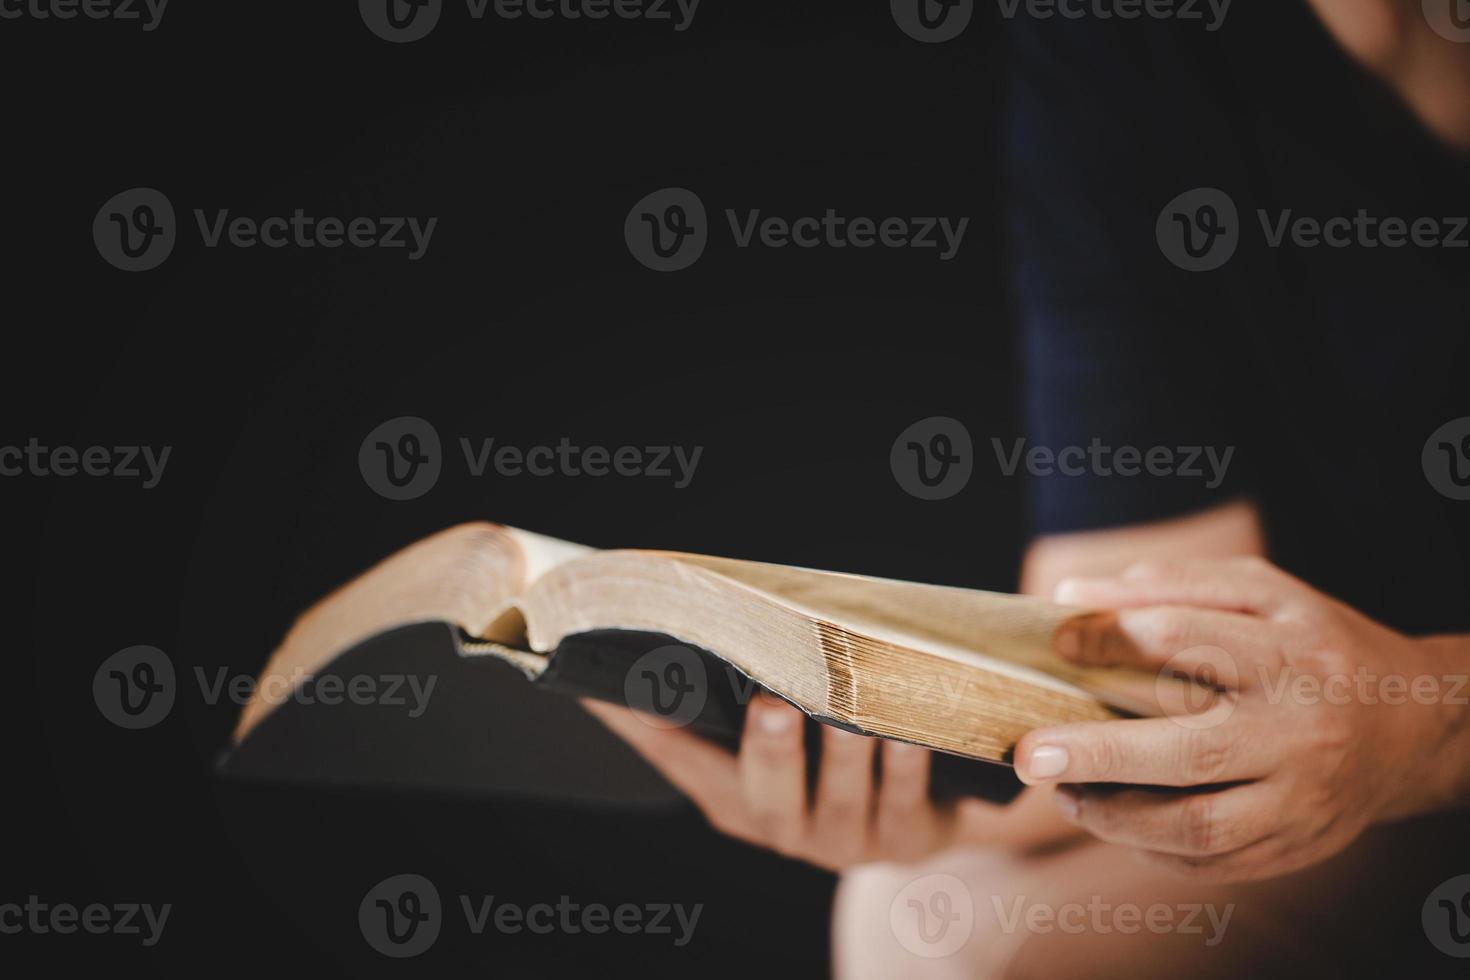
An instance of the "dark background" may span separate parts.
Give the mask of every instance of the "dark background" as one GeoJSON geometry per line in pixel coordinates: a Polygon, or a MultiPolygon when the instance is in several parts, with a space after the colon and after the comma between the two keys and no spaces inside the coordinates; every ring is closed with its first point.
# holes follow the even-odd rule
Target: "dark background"
{"type": "Polygon", "coordinates": [[[959,497],[927,503],[906,495],[889,475],[888,448],[904,426],[933,414],[960,418],[980,445],[1019,434],[993,162],[1001,28],[987,4],[957,41],[924,46],[902,34],[883,3],[704,1],[689,31],[643,21],[471,21],[455,2],[425,41],[393,46],[368,33],[352,4],[173,3],[156,32],[113,21],[0,21],[0,72],[6,93],[5,280],[10,355],[0,389],[7,444],[173,446],[161,485],[87,477],[4,480],[17,633],[6,654],[7,844],[0,901],[173,903],[162,943],[148,950],[126,936],[5,936],[6,949],[35,951],[56,971],[103,966],[163,975],[330,971],[534,976],[603,971],[625,958],[650,975],[823,973],[832,877],[716,837],[693,812],[637,817],[474,796],[219,783],[212,771],[238,708],[203,702],[190,682],[162,725],[132,733],[108,724],[91,701],[92,673],[114,651],[141,643],[163,648],[179,669],[255,674],[299,610],[387,553],[459,520],[492,519],[595,545],[681,549],[951,584],[1011,588],[1024,535],[1023,486],[982,465],[959,497]],[[391,962],[370,951],[356,929],[356,903],[370,884],[403,870],[427,874],[447,897],[462,891],[518,902],[703,902],[692,946],[674,951],[666,937],[451,936],[416,961],[391,962]],[[941,263],[934,250],[735,249],[723,224],[724,207],[778,215],[969,216],[959,256],[941,263]],[[471,478],[454,458],[459,435],[513,444],[704,446],[692,486],[629,478],[471,478]],[[410,263],[402,251],[202,248],[193,208],[244,215],[439,216],[428,255],[410,263]],[[717,226],[705,255],[688,271],[659,275],[634,262],[621,236],[632,203],[665,185],[695,189],[717,226]],[[437,487],[419,500],[392,503],[370,491],[357,470],[358,445],[373,426],[402,414],[430,419],[451,453],[437,487]],[[185,226],[171,259],[150,273],[124,274],[99,258],[89,230],[100,205],[136,185],[163,190],[185,226]]]}

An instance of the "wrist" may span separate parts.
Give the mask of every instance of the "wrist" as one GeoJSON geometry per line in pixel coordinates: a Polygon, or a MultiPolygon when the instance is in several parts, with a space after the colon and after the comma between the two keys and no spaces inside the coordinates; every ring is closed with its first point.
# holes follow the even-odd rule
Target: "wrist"
{"type": "Polygon", "coordinates": [[[1410,762],[1404,769],[1401,792],[1385,808],[1384,819],[1398,819],[1470,804],[1470,635],[1424,637],[1411,640],[1415,675],[1427,696],[1414,698],[1413,724],[1408,725],[1410,762]]]}

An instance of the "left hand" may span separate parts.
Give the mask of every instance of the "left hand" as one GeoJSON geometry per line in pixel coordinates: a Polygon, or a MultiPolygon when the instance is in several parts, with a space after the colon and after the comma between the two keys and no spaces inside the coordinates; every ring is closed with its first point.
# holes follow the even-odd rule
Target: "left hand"
{"type": "Polygon", "coordinates": [[[928,800],[930,753],[916,746],[852,734],[830,726],[822,726],[822,749],[813,792],[808,794],[802,712],[776,698],[761,693],[750,700],[739,752],[734,755],[688,731],[652,727],[628,708],[585,699],[582,706],[635,749],[698,807],[714,829],[743,841],[833,871],[877,860],[912,862],[949,845],[967,824],[972,810],[996,809],[973,799],[939,807],[928,800]],[[875,754],[881,751],[882,780],[874,780],[875,754]]]}
{"type": "Polygon", "coordinates": [[[1127,665],[1206,679],[1220,690],[1215,702],[1201,713],[1065,725],[1029,732],[1016,747],[1016,771],[1028,785],[1061,784],[1056,802],[1068,817],[1097,837],[1136,849],[1146,858],[1191,875],[1222,881],[1274,877],[1337,854],[1371,823],[1426,812],[1464,798],[1469,710],[1466,706],[1464,639],[1412,639],[1380,625],[1258,558],[1136,565],[1119,577],[1067,580],[1056,589],[1060,602],[1117,610],[1115,614],[1086,618],[1057,638],[1058,652],[1071,661],[1093,665],[1127,665]]]}

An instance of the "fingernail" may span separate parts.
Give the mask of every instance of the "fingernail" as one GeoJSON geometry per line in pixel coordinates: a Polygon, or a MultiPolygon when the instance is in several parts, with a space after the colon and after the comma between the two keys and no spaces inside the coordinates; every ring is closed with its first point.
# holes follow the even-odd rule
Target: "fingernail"
{"type": "Polygon", "coordinates": [[[758,723],[764,733],[771,735],[778,735],[789,731],[794,720],[792,711],[783,707],[767,707],[760,709],[758,723]]]}
{"type": "Polygon", "coordinates": [[[1073,602],[1080,584],[1080,579],[1070,577],[1060,580],[1055,586],[1053,598],[1055,602],[1065,604],[1073,602]]]}
{"type": "Polygon", "coordinates": [[[1079,811],[1079,801],[1073,792],[1065,788],[1059,788],[1054,795],[1055,803],[1064,816],[1070,819],[1075,819],[1079,811]]]}
{"type": "Polygon", "coordinates": [[[1059,627],[1054,640],[1055,649],[1058,654],[1069,659],[1075,658],[1080,654],[1082,645],[1081,630],[1072,624],[1064,624],[1059,627]]]}
{"type": "Polygon", "coordinates": [[[1068,754],[1065,748],[1052,745],[1042,745],[1031,751],[1028,772],[1032,777],[1044,779],[1056,777],[1066,770],[1069,760],[1068,754]]]}

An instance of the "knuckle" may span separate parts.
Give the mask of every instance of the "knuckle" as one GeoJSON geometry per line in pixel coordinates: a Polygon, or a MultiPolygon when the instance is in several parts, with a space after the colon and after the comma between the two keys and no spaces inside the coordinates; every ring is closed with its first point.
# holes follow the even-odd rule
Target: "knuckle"
{"type": "Polygon", "coordinates": [[[1167,576],[1172,569],[1170,563],[1155,559],[1146,559],[1133,562],[1126,567],[1123,572],[1123,577],[1127,579],[1159,579],[1167,576]]]}
{"type": "Polygon", "coordinates": [[[1121,751],[1115,740],[1109,737],[1101,737],[1091,741],[1087,753],[1090,775],[1097,780],[1107,780],[1119,771],[1121,764],[1121,751]]]}
{"type": "Polygon", "coordinates": [[[751,739],[746,742],[742,750],[757,767],[765,769],[778,770],[790,767],[799,759],[797,747],[793,744],[785,741],[769,739],[751,739]]]}
{"type": "Polygon", "coordinates": [[[1210,795],[1187,798],[1181,807],[1180,830],[1182,841],[1185,847],[1195,854],[1208,854],[1214,851],[1219,839],[1214,803],[1210,795]]]}
{"type": "Polygon", "coordinates": [[[823,801],[819,806],[816,815],[818,823],[827,829],[850,826],[861,822],[865,811],[855,801],[843,798],[823,801]]]}
{"type": "Polygon", "coordinates": [[[1342,712],[1329,707],[1316,712],[1316,718],[1314,736],[1312,740],[1315,748],[1320,757],[1327,758],[1339,757],[1351,751],[1356,735],[1354,727],[1342,712]]]}
{"type": "Polygon", "coordinates": [[[750,820],[752,832],[749,839],[756,843],[762,844],[784,855],[795,855],[799,841],[799,835],[792,823],[781,814],[775,811],[753,812],[750,820]]]}
{"type": "Polygon", "coordinates": [[[1169,608],[1156,608],[1144,611],[1144,625],[1149,638],[1157,648],[1170,655],[1180,652],[1191,645],[1192,631],[1190,617],[1181,610],[1169,608]]]}
{"type": "Polygon", "coordinates": [[[1275,566],[1261,555],[1251,554],[1236,556],[1230,559],[1237,567],[1253,571],[1274,570],[1275,566]]]}
{"type": "Polygon", "coordinates": [[[1220,782],[1231,757],[1228,744],[1218,741],[1213,730],[1209,729],[1192,730],[1182,744],[1184,755],[1180,765],[1181,772],[1190,786],[1220,782]]]}

